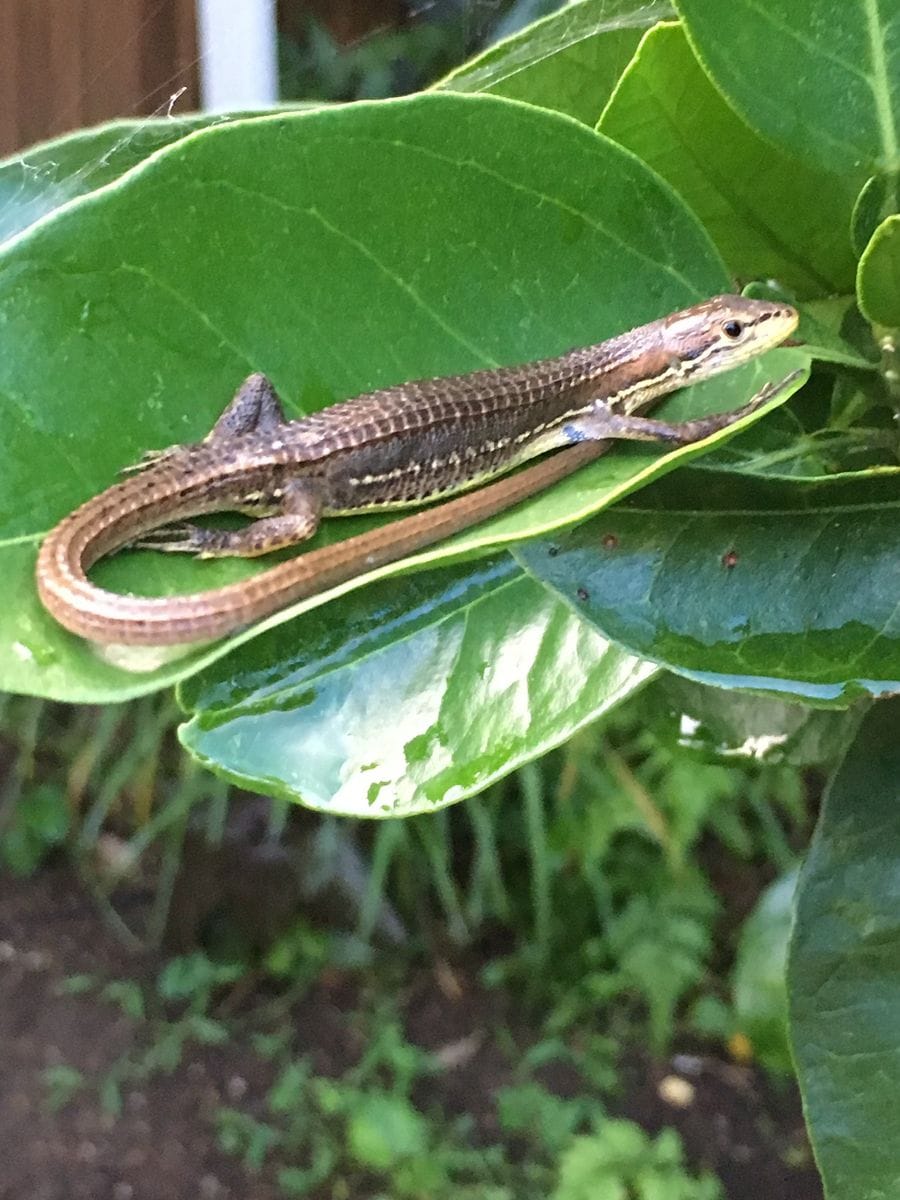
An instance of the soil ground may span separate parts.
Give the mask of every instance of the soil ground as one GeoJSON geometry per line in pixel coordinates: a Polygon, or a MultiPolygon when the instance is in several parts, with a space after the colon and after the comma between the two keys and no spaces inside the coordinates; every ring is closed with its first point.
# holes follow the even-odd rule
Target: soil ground
{"type": "MultiPolygon", "coordinates": [[[[0,1197],[4,1200],[164,1200],[199,1197],[203,1200],[270,1200],[280,1196],[271,1170],[251,1173],[217,1147],[211,1117],[222,1103],[259,1112],[273,1072],[241,1036],[216,1047],[191,1046],[172,1074],[159,1074],[124,1094],[121,1114],[111,1117],[86,1088],[55,1114],[48,1109],[43,1071],[65,1063],[95,1080],[140,1036],[139,1024],[96,995],[60,995],[59,986],[68,976],[88,974],[147,983],[161,964],[129,953],[102,920],[93,901],[65,866],[56,864],[24,880],[0,878],[0,1197]]],[[[615,1107],[653,1133],[668,1124],[680,1130],[691,1166],[715,1169],[730,1200],[821,1200],[822,1190],[806,1142],[796,1089],[773,1090],[758,1072],[690,1049],[661,1062],[633,1054],[624,1064],[625,1088],[615,1107]],[[691,1085],[672,1088],[672,1077],[691,1085]]],[[[447,1115],[472,1114],[475,1143],[491,1144],[500,1138],[492,1097],[498,1087],[514,1081],[508,1058],[491,1039],[491,1029],[506,1021],[523,1047],[540,1035],[515,1021],[515,997],[478,989],[478,960],[453,968],[453,988],[439,972],[420,971],[410,979],[402,1001],[408,1039],[428,1049],[455,1052],[455,1066],[428,1082],[428,1094],[414,1097],[426,1108],[439,1105],[447,1115]]],[[[312,1054],[317,1072],[334,1077],[357,1061],[361,1050],[352,1019],[360,998],[356,986],[338,975],[306,996],[290,1013],[300,1046],[312,1054]]],[[[584,1092],[584,1084],[570,1068],[548,1067],[539,1072],[543,1085],[563,1096],[584,1092]]],[[[272,994],[242,994],[242,1019],[272,994]]],[[[147,902],[138,892],[131,898],[136,908],[147,902]]]]}

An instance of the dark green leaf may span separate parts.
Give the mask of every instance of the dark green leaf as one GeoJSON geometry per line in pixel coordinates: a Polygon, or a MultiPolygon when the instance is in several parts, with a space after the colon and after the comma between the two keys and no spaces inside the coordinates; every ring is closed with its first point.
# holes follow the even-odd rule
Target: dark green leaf
{"type": "MultiPolygon", "coordinates": [[[[799,308],[800,319],[795,338],[814,359],[873,371],[879,366],[880,353],[868,324],[861,315],[857,306],[855,294],[805,301],[799,308]]],[[[797,300],[793,293],[770,281],[754,281],[745,288],[743,294],[753,298],[766,299],[778,299],[796,304],[797,300]]]]}
{"type": "Polygon", "coordinates": [[[71,821],[71,811],[64,791],[47,783],[43,783],[26,790],[8,816],[0,838],[0,859],[13,873],[24,876],[31,873],[54,847],[63,842],[68,832],[71,821]]]}
{"type": "Polygon", "coordinates": [[[900,908],[898,892],[898,847],[900,843],[900,703],[896,699],[872,707],[826,795],[820,823],[801,874],[789,966],[791,1036],[811,1137],[829,1200],[892,1200],[900,1185],[897,1150],[900,1139],[900,1111],[895,1101],[900,1083],[900,1060],[897,1053],[897,1013],[900,1008],[900,908]]]}
{"type": "Polygon", "coordinates": [[[665,675],[663,679],[665,697],[676,713],[680,714],[680,745],[721,761],[754,760],[769,763],[788,763],[802,767],[823,765],[831,762],[835,746],[849,717],[847,713],[816,709],[800,704],[739,690],[731,691],[700,685],[681,676],[665,675]]]}
{"type": "Polygon", "coordinates": [[[748,123],[785,150],[820,169],[843,173],[861,183],[874,170],[894,171],[900,166],[900,10],[895,0],[749,0],[675,0],[698,56],[724,94],[748,123]]]}
{"type": "Polygon", "coordinates": [[[857,189],[842,177],[809,168],[777,150],[743,122],[725,102],[699,66],[680,24],[663,24],[647,33],[602,116],[598,129],[636,153],[673,185],[704,224],[733,274],[740,279],[772,277],[804,296],[851,290],[855,267],[849,237],[850,216],[857,189]]]}
{"type": "Polygon", "coordinates": [[[864,691],[880,694],[900,686],[900,627],[896,615],[900,588],[900,502],[895,474],[873,478],[867,490],[869,504],[853,493],[858,484],[851,481],[818,484],[742,479],[702,471],[679,475],[677,493],[663,485],[646,491],[632,503],[605,513],[571,533],[518,548],[515,555],[535,577],[547,582],[606,636],[642,656],[708,683],[773,691],[816,701],[846,703],[864,691]]]}
{"type": "Polygon", "coordinates": [[[802,306],[800,322],[796,336],[815,359],[872,371],[877,368],[879,360],[878,350],[870,328],[862,318],[853,296],[837,296],[808,302],[802,306]]]}

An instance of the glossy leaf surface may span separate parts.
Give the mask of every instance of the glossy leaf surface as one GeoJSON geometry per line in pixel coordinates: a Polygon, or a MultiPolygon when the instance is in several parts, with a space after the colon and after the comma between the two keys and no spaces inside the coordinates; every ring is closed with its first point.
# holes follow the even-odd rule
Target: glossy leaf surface
{"type": "Polygon", "coordinates": [[[895,474],[870,481],[865,503],[849,483],[793,484],[734,478],[693,471],[692,489],[682,474],[677,496],[662,483],[626,506],[607,512],[567,535],[519,547],[517,556],[534,576],[556,588],[567,602],[615,642],[666,667],[718,685],[769,690],[818,702],[844,703],[867,691],[880,694],[900,687],[900,627],[896,601],[900,590],[900,502],[895,474]]]}
{"type": "Polygon", "coordinates": [[[900,215],[893,215],[883,222],[875,232],[860,261],[858,275],[858,290],[861,309],[873,323],[893,329],[900,329],[900,215]]]}
{"type": "Polygon", "coordinates": [[[664,676],[662,685],[671,708],[679,717],[679,745],[723,763],[750,760],[772,763],[788,763],[798,767],[822,767],[833,762],[836,745],[842,744],[845,726],[853,714],[845,710],[822,709],[744,690],[726,691],[719,687],[701,685],[680,675],[669,674],[664,676]]]}
{"type": "Polygon", "coordinates": [[[16,235],[33,223],[68,202],[110,183],[160,149],[198,130],[237,119],[235,114],[193,114],[186,116],[118,121],[67,135],[39,145],[21,155],[12,156],[0,162],[0,243],[16,235]]]}
{"type": "Polygon", "coordinates": [[[896,173],[871,176],[860,191],[854,206],[851,222],[851,239],[856,257],[861,257],[868,243],[883,220],[896,213],[900,204],[900,176],[896,173]]]}
{"type": "Polygon", "coordinates": [[[801,873],[789,965],[791,1037],[814,1149],[829,1200],[884,1200],[897,1194],[900,1183],[897,1155],[900,1121],[896,1098],[900,1082],[900,1057],[897,1052],[897,1013],[900,1008],[900,903],[897,848],[900,843],[900,703],[895,699],[872,707],[827,793],[815,837],[801,873]]]}
{"type": "Polygon", "coordinates": [[[737,947],[733,977],[733,1002],[740,1029],[750,1040],[755,1058],[769,1071],[788,1076],[792,1074],[792,1062],[788,1037],[788,1002],[786,973],[788,949],[797,880],[797,870],[793,869],[766,888],[742,928],[737,947]]]}
{"type": "Polygon", "coordinates": [[[182,741],[205,765],[235,781],[325,811],[367,817],[408,815],[459,801],[556,745],[651,677],[656,668],[609,644],[546,589],[529,578],[508,555],[481,563],[408,577],[400,590],[385,582],[274,629],[181,686],[179,699],[197,715],[181,730],[182,741]]]}

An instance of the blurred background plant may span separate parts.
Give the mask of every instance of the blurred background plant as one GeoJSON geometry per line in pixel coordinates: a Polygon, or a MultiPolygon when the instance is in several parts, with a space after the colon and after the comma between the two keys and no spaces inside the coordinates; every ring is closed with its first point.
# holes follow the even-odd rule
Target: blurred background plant
{"type": "Polygon", "coordinates": [[[418,3],[389,0],[379,3],[334,3],[330,0],[311,0],[304,4],[282,4],[280,11],[279,72],[283,99],[342,101],[382,98],[421,90],[481,49],[518,31],[530,22],[562,6],[561,0],[424,0],[418,3]]]}

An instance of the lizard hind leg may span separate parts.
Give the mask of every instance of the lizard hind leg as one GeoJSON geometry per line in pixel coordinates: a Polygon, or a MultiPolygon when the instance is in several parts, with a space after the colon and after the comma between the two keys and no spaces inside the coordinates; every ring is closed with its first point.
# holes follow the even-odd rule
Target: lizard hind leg
{"type": "Polygon", "coordinates": [[[208,443],[251,433],[273,433],[286,422],[281,401],[270,380],[263,373],[253,373],[245,379],[204,440],[208,443]]]}
{"type": "MultiPolygon", "coordinates": [[[[286,422],[280,399],[272,384],[264,374],[254,372],[245,379],[210,431],[203,440],[208,444],[251,433],[273,433],[286,422]]],[[[120,469],[122,475],[135,474],[170,460],[185,448],[182,444],[176,444],[160,450],[148,450],[137,462],[120,469]]]]}
{"type": "Polygon", "coordinates": [[[210,529],[189,523],[174,523],[146,533],[132,544],[136,548],[193,554],[200,558],[223,557],[256,557],[300,543],[313,535],[318,527],[322,509],[322,500],[318,490],[305,483],[292,483],[279,499],[280,509],[276,515],[260,518],[237,530],[210,529]]]}

